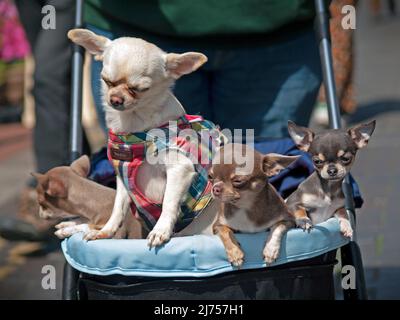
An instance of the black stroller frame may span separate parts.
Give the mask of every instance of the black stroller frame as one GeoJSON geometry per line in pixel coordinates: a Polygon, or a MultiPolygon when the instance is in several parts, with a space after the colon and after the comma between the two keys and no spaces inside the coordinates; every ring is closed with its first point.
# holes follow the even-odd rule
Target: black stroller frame
{"type": "MultiPolygon", "coordinates": [[[[324,0],[315,0],[316,17],[315,22],[315,28],[318,39],[321,63],[323,74],[323,79],[327,100],[330,123],[330,127],[338,130],[341,126],[339,106],[336,91],[331,50],[330,32],[329,25],[329,17],[324,0]]],[[[367,299],[366,289],[362,259],[360,249],[357,243],[356,230],[356,215],[352,192],[352,187],[347,176],[343,183],[343,189],[345,196],[345,207],[354,231],[351,241],[340,249],[341,260],[342,266],[349,265],[353,266],[356,272],[355,287],[343,291],[343,296],[345,300],[362,300],[367,299]]],[[[82,112],[82,76],[84,53],[83,49],[79,45],[73,44],[71,114],[71,133],[70,137],[71,149],[71,162],[77,159],[82,154],[82,126],[81,122],[82,112]]],[[[62,299],[71,300],[86,298],[79,293],[79,281],[82,276],[81,272],[75,269],[66,261],[64,268],[62,295],[62,299]]],[[[260,277],[263,277],[263,273],[259,272],[255,276],[252,270],[248,271],[243,271],[231,272],[238,274],[236,276],[246,278],[246,281],[260,281],[260,277]]],[[[76,0],[75,28],[82,27],[83,0],[76,0]]],[[[272,268],[264,272],[270,272],[269,277],[276,275],[280,275],[298,270],[284,266],[272,268]]],[[[316,268],[315,264],[319,260],[314,258],[306,261],[311,272],[316,268]]],[[[210,283],[218,282],[223,283],[227,278],[235,276],[228,275],[211,279],[210,283]]],[[[302,298],[301,295],[286,295],[284,294],[280,297],[302,298]]],[[[334,259],[335,251],[324,255],[328,255],[331,262],[334,259]]],[[[332,286],[328,285],[330,291],[333,291],[333,283],[332,286]]],[[[163,280],[163,283],[168,283],[168,281],[163,280]]]]}

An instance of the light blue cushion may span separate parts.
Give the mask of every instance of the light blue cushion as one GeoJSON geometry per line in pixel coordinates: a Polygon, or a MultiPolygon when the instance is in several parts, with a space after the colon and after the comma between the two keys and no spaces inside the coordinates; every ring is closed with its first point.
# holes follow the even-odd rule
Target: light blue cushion
{"type": "MultiPolygon", "coordinates": [[[[173,238],[166,244],[157,250],[148,248],[146,240],[109,240],[83,241],[81,232],[62,242],[62,249],[67,260],[74,268],[82,272],[97,275],[106,275],[119,274],[127,276],[172,277],[207,277],[235,270],[227,260],[223,244],[217,236],[196,235],[187,237],[173,238]]],[[[271,265],[278,265],[314,257],[345,245],[349,241],[340,234],[338,221],[335,217],[315,227],[310,233],[297,229],[291,229],[283,239],[279,259],[271,265]]],[[[245,254],[245,262],[242,268],[246,269],[261,268],[266,266],[263,260],[262,252],[268,232],[263,232],[255,234],[237,234],[236,236],[245,254]]]]}

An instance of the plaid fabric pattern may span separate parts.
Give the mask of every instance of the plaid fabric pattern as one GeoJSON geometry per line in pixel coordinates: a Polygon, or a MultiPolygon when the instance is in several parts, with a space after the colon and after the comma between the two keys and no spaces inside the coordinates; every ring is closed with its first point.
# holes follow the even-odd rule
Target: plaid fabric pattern
{"type": "Polygon", "coordinates": [[[115,133],[110,130],[108,140],[108,157],[117,173],[122,179],[132,199],[131,211],[138,214],[143,220],[148,230],[152,229],[161,215],[162,203],[155,203],[146,197],[137,185],[136,180],[137,172],[147,156],[156,156],[165,151],[174,149],[182,153],[191,159],[197,174],[181,203],[179,216],[175,228],[176,233],[181,230],[189,224],[209,203],[211,199],[211,184],[208,180],[208,171],[215,149],[219,144],[221,133],[216,125],[209,121],[205,120],[200,116],[185,115],[177,120],[158,128],[143,132],[129,133],[115,133]]]}

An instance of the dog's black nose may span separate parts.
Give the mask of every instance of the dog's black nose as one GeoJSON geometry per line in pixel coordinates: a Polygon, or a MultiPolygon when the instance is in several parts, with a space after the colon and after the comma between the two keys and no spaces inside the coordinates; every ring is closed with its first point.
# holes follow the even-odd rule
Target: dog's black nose
{"type": "Polygon", "coordinates": [[[328,166],[327,172],[329,176],[333,177],[337,175],[338,171],[336,167],[334,166],[330,166],[329,168],[328,166]]]}
{"type": "Polygon", "coordinates": [[[111,96],[110,101],[111,105],[115,107],[122,105],[124,103],[124,99],[122,97],[116,96],[111,96]]]}

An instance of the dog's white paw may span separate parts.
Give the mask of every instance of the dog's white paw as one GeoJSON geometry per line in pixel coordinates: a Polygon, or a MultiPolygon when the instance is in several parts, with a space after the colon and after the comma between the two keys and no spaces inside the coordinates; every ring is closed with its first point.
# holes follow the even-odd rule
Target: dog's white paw
{"type": "Polygon", "coordinates": [[[148,246],[151,248],[154,247],[159,246],[166,242],[171,238],[172,232],[171,228],[163,226],[159,227],[156,225],[153,229],[148,235],[147,238],[148,242],[148,246]]]}
{"type": "Polygon", "coordinates": [[[242,250],[238,247],[234,246],[234,247],[228,250],[228,249],[226,250],[227,254],[228,260],[233,266],[237,267],[241,267],[244,261],[244,254],[242,250]]]}
{"type": "Polygon", "coordinates": [[[264,260],[267,264],[271,264],[272,263],[278,258],[280,249],[280,243],[268,242],[263,251],[264,259],[264,260]]]}
{"type": "Polygon", "coordinates": [[[101,239],[108,239],[113,237],[114,235],[115,234],[111,231],[107,230],[91,230],[87,232],[86,232],[83,238],[86,241],[101,239]]]}
{"type": "Polygon", "coordinates": [[[72,228],[66,227],[64,228],[58,228],[58,229],[54,234],[60,239],[64,239],[69,237],[73,234],[74,234],[71,229],[72,228]]]}
{"type": "Polygon", "coordinates": [[[303,218],[297,219],[294,221],[296,222],[296,226],[300,228],[304,231],[310,232],[313,227],[312,221],[307,217],[303,218]]]}
{"type": "Polygon", "coordinates": [[[56,225],[55,226],[55,227],[57,230],[62,229],[69,227],[76,226],[77,224],[77,222],[75,221],[65,221],[60,223],[56,225]]]}
{"type": "Polygon", "coordinates": [[[64,239],[71,236],[76,233],[80,232],[84,232],[87,233],[91,230],[88,225],[88,224],[64,223],[61,223],[55,227],[58,229],[54,234],[59,238],[64,239]]]}
{"type": "Polygon", "coordinates": [[[340,230],[343,235],[348,238],[351,238],[353,235],[353,231],[351,225],[349,221],[345,219],[341,219],[339,220],[340,226],[340,230]]]}

